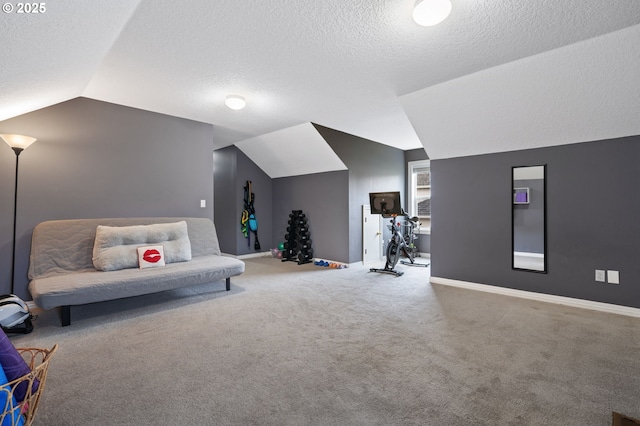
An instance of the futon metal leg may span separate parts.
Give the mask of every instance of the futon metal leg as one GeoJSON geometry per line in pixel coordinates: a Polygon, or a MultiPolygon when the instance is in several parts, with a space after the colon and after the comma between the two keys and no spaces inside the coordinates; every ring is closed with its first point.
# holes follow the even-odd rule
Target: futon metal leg
{"type": "Polygon", "coordinates": [[[226,277],[226,291],[230,291],[230,287],[231,283],[230,278],[229,276],[227,279],[226,277]]]}
{"type": "Polygon", "coordinates": [[[70,324],[70,306],[66,305],[68,306],[62,306],[61,309],[61,323],[63,327],[65,326],[69,326],[70,324]]]}

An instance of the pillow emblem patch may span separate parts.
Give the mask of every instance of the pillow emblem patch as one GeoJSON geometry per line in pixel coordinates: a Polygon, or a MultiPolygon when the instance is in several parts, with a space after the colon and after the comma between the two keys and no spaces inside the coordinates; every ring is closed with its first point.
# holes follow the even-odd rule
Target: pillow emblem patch
{"type": "Polygon", "coordinates": [[[139,269],[154,267],[165,266],[165,260],[163,246],[161,245],[154,246],[143,246],[137,248],[139,264],[139,269]]]}
{"type": "Polygon", "coordinates": [[[159,251],[155,249],[147,249],[143,254],[143,259],[147,262],[152,263],[156,263],[162,259],[162,257],[159,251]]]}

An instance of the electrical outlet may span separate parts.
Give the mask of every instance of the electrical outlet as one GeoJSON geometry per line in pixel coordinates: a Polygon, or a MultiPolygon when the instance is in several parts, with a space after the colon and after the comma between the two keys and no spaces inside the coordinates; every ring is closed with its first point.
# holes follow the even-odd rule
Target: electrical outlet
{"type": "Polygon", "coordinates": [[[619,277],[619,271],[613,270],[607,270],[608,283],[613,284],[620,284],[619,277]]]}
{"type": "Polygon", "coordinates": [[[606,282],[605,270],[595,270],[595,281],[600,282],[606,282]]]}
{"type": "Polygon", "coordinates": [[[200,207],[202,208],[206,208],[206,200],[202,199],[204,200],[200,200],[200,207]]]}

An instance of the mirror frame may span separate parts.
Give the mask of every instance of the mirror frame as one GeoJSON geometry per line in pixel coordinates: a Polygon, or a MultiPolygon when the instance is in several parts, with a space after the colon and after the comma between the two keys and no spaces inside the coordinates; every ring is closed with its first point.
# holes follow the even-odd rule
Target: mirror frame
{"type": "Polygon", "coordinates": [[[547,235],[547,164],[536,164],[532,165],[514,166],[511,169],[511,244],[511,265],[513,270],[540,273],[544,274],[548,273],[548,258],[547,235]],[[543,269],[541,270],[516,267],[515,262],[515,213],[514,192],[515,188],[514,181],[515,181],[514,176],[515,169],[525,168],[528,167],[542,167],[543,171],[543,181],[542,185],[543,191],[543,259],[543,269]]]}

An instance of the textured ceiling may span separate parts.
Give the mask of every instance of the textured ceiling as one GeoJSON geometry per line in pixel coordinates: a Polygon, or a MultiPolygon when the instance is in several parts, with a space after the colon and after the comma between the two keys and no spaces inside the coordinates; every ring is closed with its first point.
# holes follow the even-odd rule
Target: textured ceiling
{"type": "Polygon", "coordinates": [[[439,159],[600,140],[640,134],[640,24],[608,34],[455,79],[402,96],[400,100],[431,158],[439,159]]]}
{"type": "MultiPolygon", "coordinates": [[[[420,27],[410,19],[414,0],[364,0],[281,1],[193,0],[181,2],[162,0],[69,0],[48,3],[46,12],[39,15],[3,14],[0,35],[3,62],[0,68],[0,120],[81,96],[214,124],[214,147],[221,147],[266,135],[311,122],[402,149],[424,147],[447,157],[447,141],[416,130],[416,115],[430,100],[407,100],[403,97],[472,74],[638,24],[640,20],[640,0],[452,0],[453,10],[449,18],[436,27],[420,27]],[[235,112],[224,107],[223,100],[229,92],[246,96],[248,108],[235,112]]],[[[465,93],[457,85],[449,100],[453,105],[465,103],[465,93]]],[[[503,75],[484,75],[491,86],[503,75]]],[[[286,139],[297,132],[279,132],[286,139]]],[[[448,97],[440,91],[434,100],[448,97]]]]}

